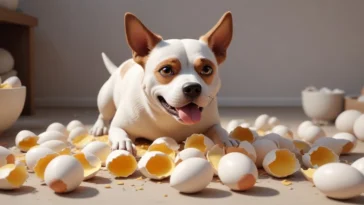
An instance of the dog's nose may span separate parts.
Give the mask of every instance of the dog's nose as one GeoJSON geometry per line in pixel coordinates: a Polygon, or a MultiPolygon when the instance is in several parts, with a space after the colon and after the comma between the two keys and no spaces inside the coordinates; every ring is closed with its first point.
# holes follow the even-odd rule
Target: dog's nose
{"type": "Polygon", "coordinates": [[[194,98],[198,97],[201,93],[202,88],[200,84],[196,83],[185,83],[182,88],[184,95],[190,98],[194,98]]]}

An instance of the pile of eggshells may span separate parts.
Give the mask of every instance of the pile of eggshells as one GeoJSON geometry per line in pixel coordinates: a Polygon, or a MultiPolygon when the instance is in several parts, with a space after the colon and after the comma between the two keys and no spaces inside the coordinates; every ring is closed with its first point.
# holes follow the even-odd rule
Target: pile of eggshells
{"type": "Polygon", "coordinates": [[[327,136],[322,128],[307,120],[299,125],[296,137],[289,127],[282,125],[277,117],[272,117],[264,114],[257,117],[253,125],[241,120],[231,120],[226,128],[230,136],[239,141],[239,145],[235,147],[225,147],[214,143],[209,137],[197,133],[187,137],[182,146],[173,139],[168,137],[161,137],[152,142],[141,156],[137,158],[127,151],[119,150],[112,151],[108,141],[101,141],[90,135],[84,125],[79,121],[72,121],[66,126],[59,123],[54,123],[49,126],[46,131],[38,135],[26,130],[19,132],[16,138],[16,147],[25,153],[25,160],[18,160],[10,150],[0,147],[0,189],[16,189],[23,185],[27,177],[27,170],[34,173],[40,180],[45,182],[54,192],[59,193],[69,192],[76,189],[82,182],[96,176],[102,166],[112,175],[116,177],[127,178],[138,171],[145,177],[154,180],[168,179],[171,187],[182,193],[198,193],[207,187],[214,177],[219,178],[222,184],[236,191],[245,191],[254,187],[258,179],[258,169],[263,169],[274,178],[283,179],[300,172],[322,192],[329,197],[337,199],[345,199],[357,196],[364,192],[364,158],[358,160],[350,165],[340,162],[340,156],[348,154],[356,147],[357,139],[351,132],[341,132],[331,136],[327,136]]]}
{"type": "Polygon", "coordinates": [[[8,89],[20,87],[22,86],[20,79],[16,76],[12,76],[12,77],[7,78],[3,83],[1,77],[0,79],[0,89],[8,89]]]}

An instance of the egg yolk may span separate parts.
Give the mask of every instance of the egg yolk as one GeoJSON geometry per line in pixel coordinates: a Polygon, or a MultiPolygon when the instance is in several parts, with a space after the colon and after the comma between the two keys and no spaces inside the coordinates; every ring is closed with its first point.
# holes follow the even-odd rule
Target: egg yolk
{"type": "Polygon", "coordinates": [[[84,171],[84,177],[87,177],[93,174],[99,170],[101,166],[101,160],[100,163],[98,166],[92,166],[88,161],[86,158],[84,153],[79,153],[74,155],[74,157],[80,162],[83,167],[84,171]]]}
{"type": "Polygon", "coordinates": [[[215,170],[218,170],[218,166],[221,159],[224,155],[225,154],[223,149],[219,147],[216,145],[208,152],[207,157],[208,160],[215,170]]]}
{"type": "Polygon", "coordinates": [[[300,152],[301,156],[302,155],[308,151],[309,151],[310,147],[309,145],[303,142],[299,141],[293,141],[293,142],[295,146],[300,152]]]}
{"type": "Polygon", "coordinates": [[[19,148],[24,151],[29,151],[30,149],[31,148],[37,145],[38,137],[34,136],[33,137],[29,137],[22,140],[19,144],[19,148]]]}
{"type": "Polygon", "coordinates": [[[12,185],[17,187],[20,186],[26,181],[27,177],[27,172],[25,166],[17,166],[14,164],[7,164],[0,168],[0,173],[3,171],[7,170],[11,170],[7,177],[6,178],[8,182],[12,185]]]}
{"type": "Polygon", "coordinates": [[[237,126],[230,134],[231,138],[241,141],[247,141],[251,143],[254,141],[254,137],[252,132],[251,132],[249,128],[244,128],[240,126],[237,126]]]}
{"type": "Polygon", "coordinates": [[[277,150],[275,154],[276,154],[276,159],[270,164],[268,166],[271,172],[275,175],[279,177],[283,176],[287,176],[293,174],[294,171],[295,173],[296,167],[296,159],[294,155],[290,151],[286,150],[277,150]]]}
{"type": "Polygon", "coordinates": [[[310,159],[312,166],[321,166],[328,163],[336,161],[336,158],[334,152],[329,149],[325,147],[318,147],[317,150],[316,150],[311,154],[310,159]]]}
{"type": "Polygon", "coordinates": [[[76,137],[72,140],[72,144],[76,145],[77,146],[83,147],[93,140],[93,137],[89,135],[81,135],[76,137]]]}
{"type": "Polygon", "coordinates": [[[40,159],[39,159],[34,168],[34,171],[37,177],[43,180],[44,178],[44,173],[47,166],[54,158],[58,156],[58,154],[50,154],[46,156],[40,159]]]}
{"type": "Polygon", "coordinates": [[[342,151],[343,153],[347,153],[351,151],[353,149],[354,145],[352,142],[349,142],[345,144],[342,151]]]}
{"type": "Polygon", "coordinates": [[[137,168],[137,163],[134,157],[132,156],[119,156],[115,158],[108,164],[107,169],[114,175],[118,177],[127,177],[132,174],[134,173],[134,172],[137,168]]]}
{"type": "Polygon", "coordinates": [[[176,153],[165,144],[163,143],[159,144],[156,144],[149,146],[148,151],[159,151],[164,153],[168,155],[173,159],[175,158],[176,153]]]}
{"type": "Polygon", "coordinates": [[[206,146],[204,140],[205,139],[204,135],[198,134],[193,134],[193,135],[189,137],[186,141],[185,145],[185,149],[188,148],[195,148],[199,150],[204,153],[206,150],[206,146]]]}
{"type": "Polygon", "coordinates": [[[151,157],[147,163],[146,166],[147,171],[152,175],[154,175],[160,177],[169,176],[171,173],[173,169],[173,163],[171,159],[167,156],[160,156],[156,155],[158,156],[151,157]]]}
{"type": "Polygon", "coordinates": [[[0,84],[0,89],[10,89],[13,87],[9,84],[5,83],[4,84],[0,84]]]}

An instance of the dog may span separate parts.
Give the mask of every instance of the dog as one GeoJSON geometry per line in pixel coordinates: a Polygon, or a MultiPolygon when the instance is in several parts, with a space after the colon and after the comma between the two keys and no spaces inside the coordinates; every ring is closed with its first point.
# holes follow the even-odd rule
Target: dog
{"type": "Polygon", "coordinates": [[[159,35],[149,30],[133,13],[126,13],[124,17],[126,40],[132,52],[132,57],[124,62],[118,67],[102,52],[102,58],[107,69],[110,73],[110,77],[102,86],[97,97],[97,102],[99,113],[98,119],[90,130],[91,134],[95,136],[108,135],[113,150],[126,150],[136,155],[136,150],[134,145],[136,138],[142,138],[152,141],[163,136],[171,137],[178,142],[182,142],[192,134],[199,133],[211,138],[214,143],[224,146],[237,146],[239,142],[229,137],[228,131],[221,126],[217,100],[217,95],[221,86],[221,80],[219,76],[219,66],[225,61],[228,48],[232,40],[233,32],[233,21],[231,12],[226,12],[212,28],[198,39],[171,39],[165,40],[159,35]]]}

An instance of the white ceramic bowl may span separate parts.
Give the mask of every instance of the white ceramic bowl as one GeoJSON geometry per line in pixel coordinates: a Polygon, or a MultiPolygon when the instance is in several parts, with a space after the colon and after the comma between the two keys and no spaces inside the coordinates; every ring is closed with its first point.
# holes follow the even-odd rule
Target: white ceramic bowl
{"type": "Polygon", "coordinates": [[[330,122],[334,121],[337,117],[344,109],[344,93],[328,93],[317,91],[304,90],[302,93],[302,103],[303,109],[306,115],[314,121],[317,122],[330,122]]]}
{"type": "Polygon", "coordinates": [[[13,126],[13,125],[17,120],[21,114],[22,111],[25,103],[26,93],[26,87],[23,86],[23,87],[7,89],[0,89],[0,134],[4,132],[6,130],[13,126]]]}

